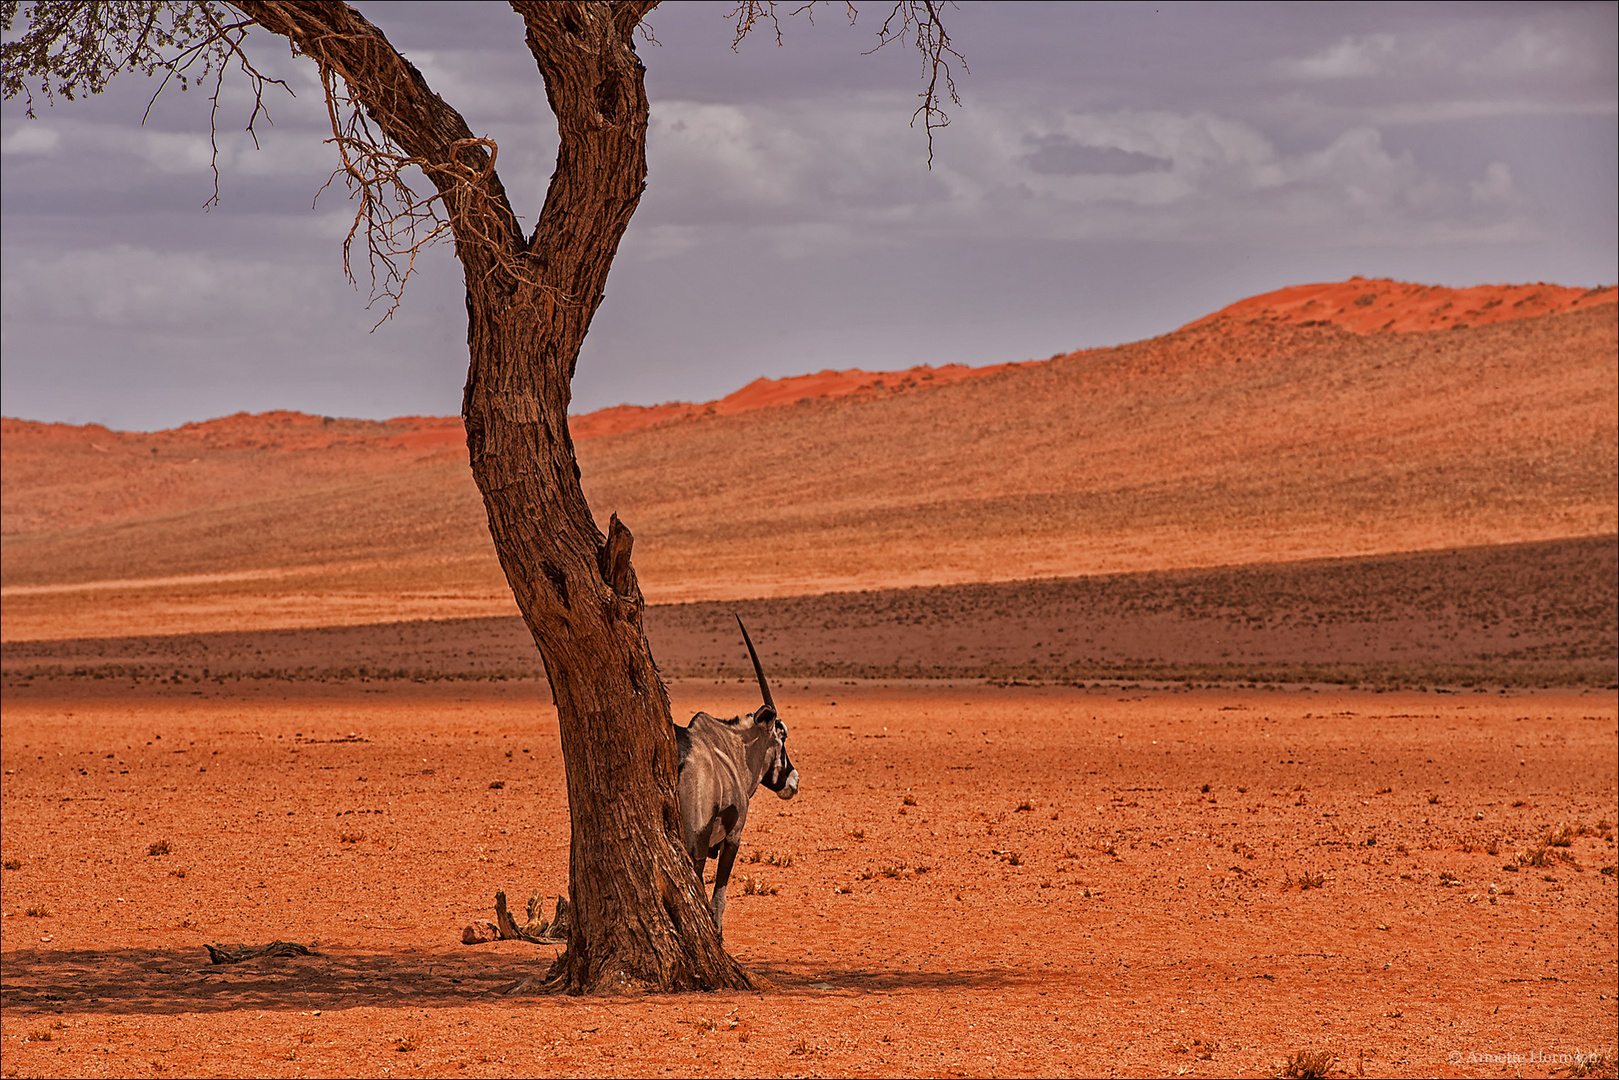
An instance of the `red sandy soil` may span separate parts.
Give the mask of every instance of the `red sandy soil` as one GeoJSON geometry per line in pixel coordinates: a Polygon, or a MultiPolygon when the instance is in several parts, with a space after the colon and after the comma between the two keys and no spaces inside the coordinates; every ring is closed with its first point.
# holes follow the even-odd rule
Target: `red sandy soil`
{"type": "Polygon", "coordinates": [[[1285,667],[1335,658],[1395,672],[1553,663],[1614,667],[1619,391],[1613,292],[1436,300],[1402,293],[1400,316],[1470,326],[1367,334],[1394,283],[1350,282],[1333,294],[1291,295],[1148,342],[933,380],[847,373],[745,387],[728,411],[689,411],[578,444],[592,505],[630,521],[649,598],[648,627],[670,669],[726,675],[672,685],[676,716],[754,707],[725,618],[739,597],[773,666],[805,788],[796,802],[756,806],[727,918],[727,945],[776,987],[770,993],[576,1000],[501,994],[550,962],[549,947],[458,944],[462,926],[490,915],[493,893],[564,892],[568,823],[555,717],[514,621],[453,420],[240,416],[147,435],[6,420],[0,432],[4,677],[0,730],[0,1068],[8,1075],[1272,1075],[1301,1050],[1336,1054],[1335,1075],[1565,1075],[1578,1054],[1616,1059],[1614,825],[1619,794],[1619,707],[1614,690],[1145,689],[1123,662],[1285,667]],[[204,942],[262,944],[277,938],[313,945],[318,956],[210,966],[204,942]],[[888,684],[813,674],[923,673],[981,676],[888,684]],[[985,684],[984,673],[1084,681],[1087,686],[985,684]],[[393,677],[342,677],[350,663],[393,677]]]}
{"type": "MultiPolygon", "coordinates": [[[[1614,825],[1618,716],[1611,691],[1466,694],[1135,690],[786,681],[777,686],[805,784],[798,800],[755,807],[727,917],[727,943],[773,992],[570,1000],[499,993],[547,964],[556,950],[517,942],[460,946],[461,927],[490,913],[493,894],[563,889],[568,829],[555,719],[538,684],[258,684],[239,688],[40,683],[5,694],[0,1030],[6,1076],[597,1075],[1271,1075],[1300,1050],[1337,1054],[1333,1075],[1566,1075],[1574,1054],[1616,1055],[1614,825]],[[312,945],[318,956],[210,966],[204,942],[263,944],[276,938],[312,945]],[[1569,847],[1541,844],[1567,824],[1569,847]]],[[[685,682],[672,687],[677,716],[704,708],[728,715],[757,704],[746,685],[685,682]]]]}

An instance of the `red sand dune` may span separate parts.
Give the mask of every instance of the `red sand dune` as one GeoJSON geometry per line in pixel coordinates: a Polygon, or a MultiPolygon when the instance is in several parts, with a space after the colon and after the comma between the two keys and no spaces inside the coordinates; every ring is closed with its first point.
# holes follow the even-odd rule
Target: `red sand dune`
{"type": "Polygon", "coordinates": [[[1183,330],[1226,321],[1239,321],[1263,318],[1306,326],[1333,325],[1360,334],[1389,331],[1399,333],[1464,328],[1614,304],[1619,293],[1615,286],[1583,289],[1537,283],[1524,285],[1484,285],[1462,289],[1356,277],[1344,282],[1294,286],[1243,300],[1189,324],[1183,330]]]}
{"type": "Polygon", "coordinates": [[[641,429],[669,420],[719,415],[733,415],[753,410],[820,399],[891,394],[985,376],[1020,365],[1007,363],[978,367],[950,364],[935,368],[926,364],[897,372],[867,372],[860,369],[830,370],[779,379],[759,378],[718,401],[697,404],[674,402],[653,406],[621,405],[570,418],[570,429],[575,439],[587,439],[641,429]]]}
{"type": "MultiPolygon", "coordinates": [[[[1343,282],[1294,286],[1246,299],[1188,324],[1183,330],[1226,321],[1244,321],[1260,318],[1309,326],[1334,325],[1355,333],[1410,332],[1483,325],[1617,303],[1619,287],[1584,289],[1539,283],[1526,285],[1485,285],[1461,289],[1355,277],[1343,282]]],[[[938,368],[923,365],[899,372],[831,371],[777,379],[761,378],[717,401],[700,404],[673,402],[652,406],[621,405],[570,418],[570,429],[577,440],[643,429],[666,421],[708,415],[728,415],[811,399],[894,393],[991,375],[1007,369],[1051,362],[1043,360],[972,367],[952,363],[938,368]]],[[[1062,359],[1078,353],[1065,353],[1051,359],[1062,359]]]]}
{"type": "MultiPolygon", "coordinates": [[[[1238,302],[1186,325],[1182,330],[1261,319],[1305,326],[1333,325],[1358,334],[1385,332],[1406,333],[1484,325],[1617,304],[1619,287],[1584,289],[1543,284],[1479,286],[1461,289],[1355,277],[1343,282],[1293,286],[1238,302]]],[[[962,364],[922,365],[899,371],[829,370],[777,379],[759,378],[719,400],[700,403],[678,401],[649,406],[624,404],[570,417],[570,432],[579,441],[635,431],[670,421],[729,415],[823,399],[884,396],[940,386],[1077,356],[1082,350],[1042,360],[971,367],[962,364]]],[[[363,439],[382,446],[417,449],[464,445],[465,435],[459,417],[408,416],[373,422],[312,416],[283,410],[257,414],[243,413],[182,426],[163,433],[179,446],[192,441],[215,450],[242,449],[314,450],[363,439]]],[[[80,427],[52,424],[31,426],[30,438],[92,445],[118,439],[121,435],[97,424],[80,427]]]]}
{"type": "MultiPolygon", "coordinates": [[[[755,383],[698,414],[582,439],[578,450],[587,494],[602,516],[615,509],[635,529],[643,589],[653,603],[1062,577],[1370,555],[1608,535],[1615,531],[1616,331],[1612,291],[1559,291],[1568,311],[1531,317],[1532,303],[1505,299],[1487,310],[1524,317],[1440,331],[1357,333],[1310,318],[1261,317],[1290,291],[1236,306],[1257,315],[1204,321],[1152,340],[991,369],[950,368],[885,375],[850,371],[755,383]]],[[[455,418],[335,419],[284,413],[228,417],[151,434],[4,420],[0,442],[5,639],[325,625],[510,614],[512,599],[495,558],[455,418]]],[[[1349,282],[1343,296],[1391,290],[1394,283],[1349,282]]]]}

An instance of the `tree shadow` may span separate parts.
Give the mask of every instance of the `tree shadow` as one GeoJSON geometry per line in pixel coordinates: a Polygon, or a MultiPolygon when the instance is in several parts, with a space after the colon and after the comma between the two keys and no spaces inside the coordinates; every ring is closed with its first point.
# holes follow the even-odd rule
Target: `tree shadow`
{"type": "Polygon", "coordinates": [[[770,981],[778,992],[794,995],[816,996],[840,992],[865,993],[884,993],[898,991],[940,991],[1029,987],[1050,981],[1048,977],[1025,971],[1000,968],[985,968],[942,970],[906,970],[882,968],[822,967],[806,968],[766,962],[746,962],[748,970],[770,981]]]}
{"type": "MultiPolygon", "coordinates": [[[[384,952],[321,946],[313,956],[264,957],[235,964],[213,965],[201,945],[187,948],[148,949],[19,950],[5,954],[0,985],[0,1009],[7,1013],[116,1013],[155,1014],[334,1009],[359,1005],[436,1008],[495,1001],[516,987],[525,997],[534,994],[554,961],[556,950],[540,947],[527,954],[466,950],[400,950],[384,952]]],[[[748,970],[770,982],[771,992],[792,996],[1028,988],[1051,981],[1032,972],[998,968],[939,970],[827,967],[743,961],[748,970]]]]}
{"type": "Polygon", "coordinates": [[[19,950],[5,954],[0,982],[0,1010],[7,1012],[121,1012],[159,1014],[352,1007],[356,1005],[444,1007],[468,1004],[532,975],[543,978],[554,958],[552,949],[537,948],[530,956],[471,951],[461,952],[410,950],[379,952],[320,947],[313,956],[257,958],[237,964],[213,965],[202,946],[180,949],[19,950]]]}

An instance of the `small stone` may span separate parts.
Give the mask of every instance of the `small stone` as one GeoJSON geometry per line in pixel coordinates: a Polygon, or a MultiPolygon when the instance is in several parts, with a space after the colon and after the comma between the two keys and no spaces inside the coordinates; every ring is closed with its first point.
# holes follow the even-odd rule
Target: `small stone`
{"type": "Polygon", "coordinates": [[[485,943],[499,939],[499,931],[495,924],[487,920],[480,920],[468,926],[463,930],[462,939],[463,944],[471,945],[485,943]]]}

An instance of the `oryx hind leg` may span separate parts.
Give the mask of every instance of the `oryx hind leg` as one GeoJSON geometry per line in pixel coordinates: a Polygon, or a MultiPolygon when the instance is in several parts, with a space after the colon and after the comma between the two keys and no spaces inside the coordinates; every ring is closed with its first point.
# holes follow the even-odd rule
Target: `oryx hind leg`
{"type": "Polygon", "coordinates": [[[726,903],[726,895],[728,883],[732,868],[739,850],[739,840],[732,836],[723,844],[717,860],[711,906],[719,936],[723,941],[723,920],[726,903]]]}

